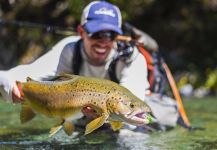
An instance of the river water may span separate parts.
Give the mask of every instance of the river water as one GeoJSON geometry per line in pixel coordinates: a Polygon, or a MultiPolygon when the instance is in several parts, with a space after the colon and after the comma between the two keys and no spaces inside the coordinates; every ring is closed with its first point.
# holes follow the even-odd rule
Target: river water
{"type": "Polygon", "coordinates": [[[193,127],[198,127],[201,129],[190,131],[178,126],[175,128],[167,131],[142,133],[140,132],[134,132],[124,129],[117,133],[112,133],[105,130],[94,132],[86,136],[83,135],[83,129],[78,129],[72,136],[68,136],[62,131],[58,132],[55,136],[49,138],[49,129],[55,124],[57,120],[52,119],[42,116],[38,116],[31,121],[25,124],[21,124],[19,119],[20,105],[7,104],[0,100],[0,149],[10,150],[8,149],[29,150],[48,150],[59,149],[66,150],[70,149],[83,150],[128,150],[196,150],[217,150],[217,98],[214,97],[210,98],[184,100],[184,104],[189,118],[193,127]]]}

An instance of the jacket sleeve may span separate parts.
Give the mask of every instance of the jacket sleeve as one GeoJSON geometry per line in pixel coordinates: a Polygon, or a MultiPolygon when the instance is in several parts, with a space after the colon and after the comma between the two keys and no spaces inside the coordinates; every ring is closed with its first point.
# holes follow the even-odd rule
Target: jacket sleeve
{"type": "Polygon", "coordinates": [[[12,89],[16,81],[19,81],[24,82],[28,76],[36,80],[41,80],[45,78],[49,78],[51,76],[55,75],[58,71],[59,66],[62,54],[61,54],[65,46],[66,45],[70,42],[74,41],[78,39],[77,37],[73,38],[74,37],[69,37],[62,40],[53,47],[49,52],[42,56],[32,63],[27,65],[20,65],[11,69],[7,71],[0,71],[0,91],[3,97],[3,99],[9,102],[12,102],[12,89]]]}
{"type": "MultiPolygon", "coordinates": [[[[143,100],[145,99],[145,96],[149,89],[149,83],[147,77],[147,65],[146,61],[144,57],[141,53],[140,54],[136,48],[135,47],[133,54],[130,59],[129,62],[127,62],[123,68],[119,77],[120,79],[120,84],[127,88],[134,94],[138,97],[143,100]]],[[[120,64],[119,67],[121,66],[120,64]]]]}

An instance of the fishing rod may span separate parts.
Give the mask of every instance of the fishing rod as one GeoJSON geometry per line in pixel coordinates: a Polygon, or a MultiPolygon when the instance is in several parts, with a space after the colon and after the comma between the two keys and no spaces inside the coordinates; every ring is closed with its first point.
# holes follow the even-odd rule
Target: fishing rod
{"type": "Polygon", "coordinates": [[[74,28],[54,26],[49,25],[45,24],[36,23],[25,21],[10,20],[2,19],[0,17],[0,25],[14,25],[20,27],[21,27],[38,28],[43,29],[47,32],[55,32],[56,34],[69,35],[73,35],[77,34],[76,30],[74,28]]]}

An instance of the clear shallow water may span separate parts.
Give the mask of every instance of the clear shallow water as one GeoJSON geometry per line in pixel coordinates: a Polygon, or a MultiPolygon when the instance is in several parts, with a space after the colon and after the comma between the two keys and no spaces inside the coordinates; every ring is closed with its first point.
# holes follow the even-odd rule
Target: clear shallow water
{"type": "Polygon", "coordinates": [[[156,132],[148,134],[146,133],[133,132],[128,130],[121,130],[120,133],[112,133],[105,131],[101,131],[95,132],[87,136],[83,136],[83,130],[79,129],[71,136],[64,135],[66,134],[61,131],[52,138],[48,137],[50,127],[56,124],[56,120],[48,118],[42,116],[38,116],[31,121],[25,124],[20,124],[19,117],[20,105],[15,105],[7,104],[0,100],[0,149],[29,149],[27,150],[43,149],[47,150],[54,149],[77,149],[86,150],[84,149],[93,150],[111,150],[109,149],[118,150],[126,149],[145,150],[168,150],[166,149],[175,150],[217,150],[217,98],[208,98],[204,99],[185,100],[184,102],[187,113],[193,126],[206,128],[202,130],[189,131],[181,127],[177,127],[169,131],[163,132],[156,132]]]}

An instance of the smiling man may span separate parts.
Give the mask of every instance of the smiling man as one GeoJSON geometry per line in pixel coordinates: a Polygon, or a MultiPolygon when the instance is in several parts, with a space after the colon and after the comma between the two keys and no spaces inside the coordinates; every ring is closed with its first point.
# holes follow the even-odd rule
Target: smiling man
{"type": "Polygon", "coordinates": [[[85,52],[89,60],[91,60],[90,63],[94,65],[99,65],[103,64],[110,53],[114,45],[114,41],[116,34],[115,32],[107,30],[97,32],[92,35],[87,33],[82,27],[77,27],[79,28],[78,30],[84,42],[84,46],[85,52]]]}
{"type": "MultiPolygon", "coordinates": [[[[112,4],[104,1],[94,1],[87,5],[83,11],[80,24],[78,27],[79,36],[73,36],[67,37],[59,42],[47,53],[31,64],[18,66],[7,71],[0,71],[0,91],[5,100],[12,102],[20,102],[23,100],[22,95],[16,84],[17,80],[22,82],[25,81],[28,76],[36,80],[47,80],[51,77],[62,72],[76,74],[84,76],[90,76],[100,78],[111,79],[108,72],[109,67],[117,52],[117,44],[115,40],[118,34],[122,34],[121,25],[121,14],[119,8],[112,4]]],[[[123,59],[118,60],[115,72],[119,80],[121,85],[127,88],[138,97],[143,100],[145,99],[145,94],[149,87],[147,79],[146,61],[144,58],[134,46],[132,53],[129,58],[122,60],[123,59]]]]}
{"type": "Polygon", "coordinates": [[[78,28],[78,33],[79,31],[80,35],[84,42],[84,46],[85,52],[88,58],[91,60],[90,63],[97,65],[104,63],[114,45],[114,41],[116,37],[116,35],[121,34],[122,34],[121,25],[121,15],[119,10],[117,7],[106,2],[97,2],[97,1],[89,4],[83,11],[83,13],[81,19],[81,24],[78,28]]]}
{"type": "MultiPolygon", "coordinates": [[[[35,80],[48,80],[54,76],[61,73],[69,73],[84,76],[88,76],[113,80],[115,75],[120,84],[128,89],[135,95],[146,102],[151,108],[159,122],[164,125],[175,126],[178,114],[176,105],[172,105],[170,110],[161,108],[168,108],[168,105],[165,105],[164,101],[159,96],[155,97],[147,94],[149,91],[149,84],[147,78],[147,63],[143,56],[136,47],[130,47],[132,53],[123,59],[116,59],[119,54],[120,50],[116,41],[116,36],[122,34],[121,21],[122,20],[120,11],[118,7],[105,1],[93,1],[84,8],[81,19],[81,23],[78,27],[79,36],[70,36],[65,38],[52,47],[50,51],[33,62],[32,64],[20,65],[6,71],[0,71],[0,90],[1,94],[6,101],[13,103],[22,102],[23,98],[19,88],[16,84],[16,81],[25,82],[28,76],[35,80]],[[162,102],[162,105],[157,105],[156,100],[162,102]],[[115,67],[111,67],[115,63],[115,67]],[[113,77],[111,73],[111,69],[113,73],[113,77]]],[[[83,109],[83,113],[87,116],[97,117],[93,109],[87,107],[83,109]]],[[[168,104],[173,104],[170,100],[168,104]]]]}

